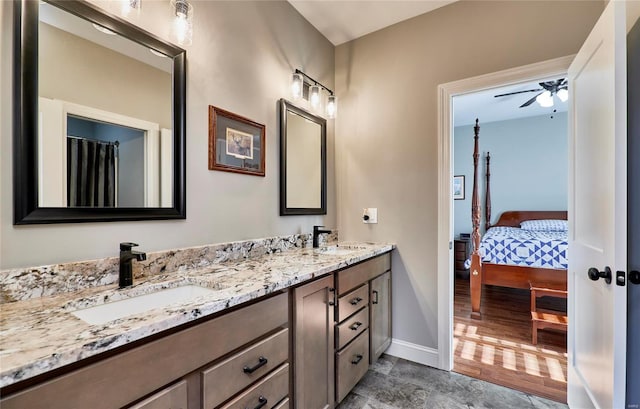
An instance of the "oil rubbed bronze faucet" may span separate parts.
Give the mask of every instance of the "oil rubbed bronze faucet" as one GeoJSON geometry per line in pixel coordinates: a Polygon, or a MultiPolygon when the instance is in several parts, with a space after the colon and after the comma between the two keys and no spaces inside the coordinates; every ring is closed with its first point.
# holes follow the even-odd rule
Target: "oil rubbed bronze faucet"
{"type": "Polygon", "coordinates": [[[129,242],[120,243],[120,255],[119,278],[119,287],[122,288],[133,285],[132,260],[142,261],[146,260],[146,253],[132,250],[133,246],[137,248],[138,244],[129,242]]]}
{"type": "Polygon", "coordinates": [[[323,226],[313,226],[313,230],[312,241],[313,248],[318,248],[319,246],[319,234],[327,233],[331,233],[333,231],[329,230],[321,230],[320,228],[325,227],[323,226]]]}

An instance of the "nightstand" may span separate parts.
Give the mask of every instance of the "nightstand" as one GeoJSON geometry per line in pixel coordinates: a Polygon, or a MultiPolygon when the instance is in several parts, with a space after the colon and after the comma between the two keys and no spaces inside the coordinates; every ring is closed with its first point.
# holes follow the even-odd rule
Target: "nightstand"
{"type": "Polygon", "coordinates": [[[463,275],[467,273],[468,269],[464,265],[465,261],[469,258],[469,254],[470,240],[464,239],[455,239],[454,242],[454,267],[455,273],[463,275]]]}

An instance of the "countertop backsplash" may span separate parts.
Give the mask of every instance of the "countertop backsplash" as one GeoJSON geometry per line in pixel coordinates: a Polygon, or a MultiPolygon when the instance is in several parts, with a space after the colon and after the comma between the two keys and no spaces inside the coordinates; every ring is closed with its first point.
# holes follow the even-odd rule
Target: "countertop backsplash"
{"type": "MultiPolygon", "coordinates": [[[[101,259],[24,268],[9,269],[0,271],[0,304],[77,291],[87,288],[112,284],[118,282],[119,268],[119,256],[101,259]]],[[[147,252],[147,260],[133,263],[134,280],[168,272],[177,272],[187,269],[205,267],[212,264],[245,259],[251,259],[296,248],[311,247],[312,235],[309,233],[216,244],[153,252],[147,252]]],[[[338,241],[338,231],[333,229],[331,234],[320,236],[320,245],[327,245],[338,241]]],[[[144,243],[140,243],[140,251],[144,251],[144,243]]],[[[114,249],[118,248],[115,242],[114,249]]]]}

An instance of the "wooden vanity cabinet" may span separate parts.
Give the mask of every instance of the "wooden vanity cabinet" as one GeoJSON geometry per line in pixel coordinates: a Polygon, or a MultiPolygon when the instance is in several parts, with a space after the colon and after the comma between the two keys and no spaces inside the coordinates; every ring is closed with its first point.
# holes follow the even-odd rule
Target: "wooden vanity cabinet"
{"type": "Polygon", "coordinates": [[[333,408],[335,403],[334,388],[334,316],[335,295],[333,275],[325,277],[293,289],[293,353],[294,369],[293,376],[295,408],[300,409],[320,409],[333,408]]]}
{"type": "Polygon", "coordinates": [[[336,319],[337,334],[335,343],[336,375],[335,379],[336,389],[336,402],[340,403],[357,383],[366,373],[368,369],[391,344],[391,265],[390,252],[382,255],[337,272],[335,278],[338,300],[336,319]]]}
{"type": "Polygon", "coordinates": [[[373,364],[380,356],[391,344],[391,270],[370,281],[370,345],[370,364],[373,364]]]}
{"type": "Polygon", "coordinates": [[[226,407],[258,407],[260,396],[264,396],[272,408],[289,397],[289,293],[281,293],[130,349],[2,398],[0,405],[3,409],[70,409],[79,408],[105,409],[122,408],[149,409],[186,409],[226,407]],[[247,375],[243,367],[260,363],[260,355],[268,360],[268,364],[262,365],[247,375]],[[223,381],[227,383],[221,392],[216,384],[223,381]],[[222,366],[224,372],[215,372],[222,366]],[[205,401],[214,403],[205,406],[205,401]]]}
{"type": "Polygon", "coordinates": [[[187,383],[184,379],[175,384],[167,387],[149,397],[141,402],[130,407],[130,409],[165,409],[169,408],[174,409],[185,409],[188,407],[187,390],[187,383]]]}

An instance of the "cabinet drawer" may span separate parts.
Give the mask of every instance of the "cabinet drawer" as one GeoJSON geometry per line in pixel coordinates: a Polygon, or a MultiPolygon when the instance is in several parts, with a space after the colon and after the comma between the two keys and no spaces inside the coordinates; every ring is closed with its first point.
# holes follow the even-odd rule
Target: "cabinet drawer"
{"type": "Polygon", "coordinates": [[[187,382],[183,380],[154,394],[150,397],[137,404],[131,406],[129,409],[187,409],[187,382]]]}
{"type": "Polygon", "coordinates": [[[353,266],[339,272],[337,274],[336,283],[338,295],[342,295],[364,283],[368,282],[369,280],[378,276],[391,269],[391,257],[389,252],[382,255],[353,266]]]}
{"type": "Polygon", "coordinates": [[[202,371],[202,388],[204,408],[212,408],[217,406],[286,361],[288,357],[289,345],[289,329],[284,329],[279,332],[251,346],[208,369],[202,371]]]}
{"type": "Polygon", "coordinates": [[[275,406],[274,407],[273,409],[290,409],[290,401],[288,397],[281,402],[275,406]]]}
{"type": "MultiPolygon", "coordinates": [[[[246,408],[254,408],[258,407],[271,408],[277,404],[283,399],[288,396],[289,384],[289,364],[284,364],[268,375],[262,380],[250,388],[230,402],[221,407],[225,409],[246,408]]],[[[207,409],[211,409],[211,407],[204,406],[207,409]]]]}
{"type": "Polygon", "coordinates": [[[368,370],[369,356],[369,330],[367,329],[357,337],[354,341],[341,351],[337,353],[336,364],[337,371],[336,376],[336,394],[338,403],[344,399],[352,389],[368,370]]]}
{"type": "Polygon", "coordinates": [[[455,240],[455,251],[460,251],[464,253],[466,253],[467,242],[465,241],[455,240]]]}
{"type": "Polygon", "coordinates": [[[338,300],[338,322],[341,322],[348,317],[368,304],[369,300],[369,296],[368,285],[365,284],[353,291],[340,297],[338,300]]]}
{"type": "Polygon", "coordinates": [[[341,349],[346,345],[354,338],[369,327],[369,308],[366,307],[337,326],[337,349],[341,349]]]}

